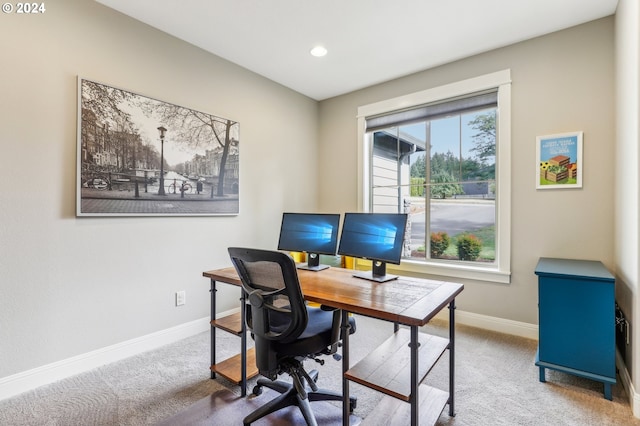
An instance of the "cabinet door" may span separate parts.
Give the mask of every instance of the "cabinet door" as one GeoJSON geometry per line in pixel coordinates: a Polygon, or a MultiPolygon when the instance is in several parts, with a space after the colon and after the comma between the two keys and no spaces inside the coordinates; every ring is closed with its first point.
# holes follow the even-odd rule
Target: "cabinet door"
{"type": "Polygon", "coordinates": [[[540,360],[606,377],[615,377],[615,349],[614,332],[615,328],[614,305],[614,290],[613,283],[604,281],[551,277],[540,277],[539,283],[540,347],[540,360]]]}

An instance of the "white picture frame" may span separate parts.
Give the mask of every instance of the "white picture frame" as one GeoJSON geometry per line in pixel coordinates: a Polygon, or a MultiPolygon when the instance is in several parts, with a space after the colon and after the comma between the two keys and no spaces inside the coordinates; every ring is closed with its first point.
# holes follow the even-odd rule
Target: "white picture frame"
{"type": "Polygon", "coordinates": [[[536,137],[536,157],[537,161],[536,174],[536,188],[541,190],[554,189],[559,189],[582,188],[583,184],[582,180],[583,172],[583,132],[580,131],[540,136],[536,137]]]}

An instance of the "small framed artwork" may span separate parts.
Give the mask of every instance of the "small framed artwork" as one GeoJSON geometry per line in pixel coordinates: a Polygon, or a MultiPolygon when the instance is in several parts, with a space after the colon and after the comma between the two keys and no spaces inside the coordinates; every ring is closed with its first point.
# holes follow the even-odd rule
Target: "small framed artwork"
{"type": "Polygon", "coordinates": [[[570,132],[568,133],[556,134],[537,137],[536,146],[537,170],[536,189],[557,189],[578,188],[582,188],[582,175],[583,169],[582,152],[583,132],[570,132]]]}

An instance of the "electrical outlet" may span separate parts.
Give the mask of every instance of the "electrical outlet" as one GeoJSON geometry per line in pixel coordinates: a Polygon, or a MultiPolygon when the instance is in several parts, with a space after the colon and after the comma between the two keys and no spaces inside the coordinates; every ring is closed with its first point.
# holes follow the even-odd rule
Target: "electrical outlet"
{"type": "Polygon", "coordinates": [[[630,323],[626,320],[625,321],[625,333],[626,345],[629,345],[630,343],[630,330],[629,332],[630,327],[630,323]]]}
{"type": "Polygon", "coordinates": [[[186,302],[186,292],[184,291],[180,291],[176,292],[176,306],[180,306],[185,304],[186,302]]]}

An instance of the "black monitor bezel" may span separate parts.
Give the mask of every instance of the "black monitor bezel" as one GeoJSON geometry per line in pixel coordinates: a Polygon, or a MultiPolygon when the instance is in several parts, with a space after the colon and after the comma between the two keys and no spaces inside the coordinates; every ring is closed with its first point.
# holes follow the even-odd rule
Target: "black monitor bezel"
{"type": "Polygon", "coordinates": [[[337,251],[340,222],[341,215],[336,213],[314,213],[292,212],[283,212],[280,229],[278,245],[277,249],[282,251],[301,252],[311,254],[335,256],[337,251]],[[285,224],[286,216],[295,216],[322,217],[335,221],[335,226],[332,231],[333,252],[327,251],[303,250],[299,247],[295,248],[284,246],[282,246],[283,226],[285,224]]]}

